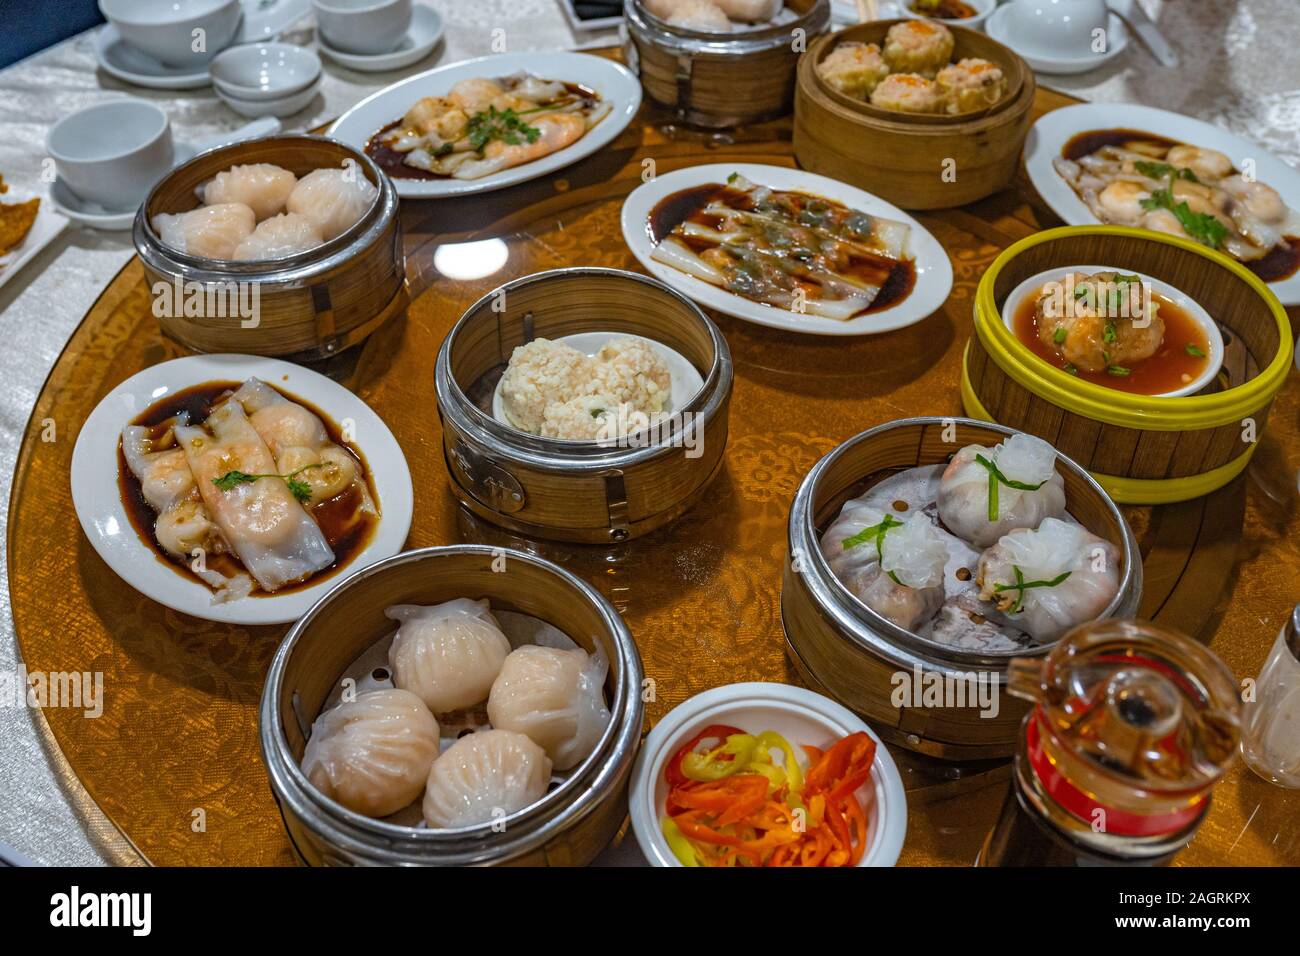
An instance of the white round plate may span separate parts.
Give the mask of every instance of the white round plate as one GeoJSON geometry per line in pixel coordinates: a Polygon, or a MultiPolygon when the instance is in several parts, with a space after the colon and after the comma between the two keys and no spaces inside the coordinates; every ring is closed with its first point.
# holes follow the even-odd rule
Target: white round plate
{"type": "Polygon", "coordinates": [[[326,57],[348,68],[363,72],[379,72],[399,69],[413,64],[424,58],[437,44],[443,34],[443,25],[440,15],[430,7],[417,4],[413,9],[411,25],[406,35],[395,50],[386,54],[368,55],[355,54],[331,48],[317,32],[318,47],[326,57]]]}
{"type": "Polygon", "coordinates": [[[1113,12],[1109,14],[1106,32],[1108,47],[1104,53],[1092,54],[1081,57],[1062,57],[1028,51],[1008,38],[1006,20],[1013,14],[1008,4],[997,8],[984,24],[984,31],[992,38],[1012,48],[1037,73],[1060,75],[1076,75],[1101,67],[1119,55],[1128,46],[1128,32],[1123,20],[1113,12]]]}
{"type": "Polygon", "coordinates": [[[1185,312],[1204,332],[1209,347],[1208,360],[1204,370],[1198,378],[1176,390],[1151,397],[1171,397],[1194,394],[1212,382],[1217,375],[1224,358],[1224,345],[1220,329],[1205,309],[1193,298],[1174,286],[1146,274],[1113,266],[1076,265],[1045,270],[1024,280],[1013,289],[999,307],[1005,326],[1015,334],[1015,317],[1025,299],[1036,294],[1050,281],[1062,282],[1068,274],[1077,272],[1089,275],[1105,272],[1127,273],[1138,276],[1151,291],[1168,299],[1185,312]]]}
{"type": "Polygon", "coordinates": [[[744,163],[698,165],[659,175],[630,193],[622,208],[621,221],[624,240],[641,265],[658,278],[705,307],[764,326],[810,334],[840,336],[871,334],[898,329],[918,322],[938,310],[947,299],[954,279],[949,257],[938,241],[911,216],[880,198],[830,178],[790,168],[744,163]],[[723,183],[734,172],[760,185],[818,195],[871,215],[907,223],[911,227],[910,250],[915,259],[916,279],[914,288],[906,298],[885,309],[843,321],[797,313],[736,295],[651,258],[654,247],[648,228],[649,217],[656,204],[674,192],[710,183],[723,183]]]}
{"type": "Polygon", "coordinates": [[[120,231],[130,229],[134,221],[137,212],[136,208],[126,211],[110,211],[92,203],[88,203],[72,193],[57,177],[51,185],[50,200],[59,213],[78,224],[106,231],[120,231]]]}
{"type": "Polygon", "coordinates": [[[101,69],[122,81],[147,88],[166,90],[182,90],[202,87],[210,84],[210,73],[206,66],[196,70],[191,68],[167,66],[125,43],[114,26],[106,24],[95,37],[94,46],[97,63],[101,69]]]}
{"type": "MultiPolygon", "coordinates": [[[[1300,172],[1267,152],[1263,147],[1213,125],[1176,113],[1148,106],[1097,103],[1070,106],[1047,113],[1032,126],[1027,137],[1024,152],[1026,170],[1033,185],[1046,204],[1068,225],[1093,225],[1099,221],[1069,184],[1056,171],[1052,163],[1072,137],[1084,132],[1119,128],[1139,131],[1195,146],[1214,149],[1226,154],[1239,170],[1247,159],[1253,162],[1257,180],[1274,188],[1292,210],[1300,210],[1300,172]]],[[[1300,274],[1281,281],[1268,283],[1268,287],[1285,306],[1300,305],[1300,274]]]]}
{"type": "Polygon", "coordinates": [[[269,358],[234,354],[186,356],[147,368],[118,385],[98,404],[78,433],[72,461],[71,482],[74,507],[86,536],[109,567],[140,593],[170,608],[199,618],[234,624],[276,624],[294,621],[346,575],[402,551],[412,520],[413,494],[410,474],[400,446],[380,417],[346,388],[305,367],[269,358]],[[382,517],[367,546],[343,568],[310,585],[283,595],[251,596],[214,604],[212,591],[163,560],[133,527],[120,498],[117,479],[120,432],[132,419],[167,394],[210,381],[241,381],[254,376],[323,410],[335,423],[350,418],[355,424],[356,444],[366,458],[382,517]]]}
{"type": "Polygon", "coordinates": [[[545,79],[572,82],[593,90],[612,103],[612,112],[577,142],[541,159],[476,180],[439,179],[435,180],[392,179],[397,192],[404,198],[438,198],[491,191],[543,176],[591,155],[616,138],[633,119],[641,103],[641,83],[625,67],[601,57],[569,52],[504,53],[434,68],[394,84],[361,101],[333,124],[328,135],[359,150],[382,128],[401,118],[420,97],[445,95],[457,81],[477,77],[504,77],[523,71],[545,79]]]}
{"type": "Polygon", "coordinates": [[[803,745],[825,747],[850,734],[864,731],[877,742],[870,781],[856,792],[864,807],[868,824],[868,844],[859,867],[888,867],[896,864],[907,830],[907,801],[901,777],[884,743],[862,720],[838,703],[804,688],[784,684],[755,682],[731,684],[702,692],[674,708],[657,723],[646,738],[633,768],[628,798],[631,821],[638,844],[651,865],[662,867],[682,866],[669,847],[660,826],[668,789],[662,767],[679,749],[710,724],[729,724],[752,734],[770,730],[781,734],[799,754],[803,745]]]}
{"type": "MultiPolygon", "coordinates": [[[[558,337],[555,341],[568,345],[589,356],[594,356],[607,343],[613,339],[625,337],[635,338],[647,343],[663,360],[668,368],[671,379],[670,405],[663,411],[670,413],[687,405],[703,386],[704,382],[700,373],[691,362],[678,352],[661,342],[641,336],[615,332],[587,332],[558,337]]],[[[493,417],[503,424],[515,428],[505,411],[502,396],[503,376],[497,383],[493,393],[492,406],[493,417]]]]}

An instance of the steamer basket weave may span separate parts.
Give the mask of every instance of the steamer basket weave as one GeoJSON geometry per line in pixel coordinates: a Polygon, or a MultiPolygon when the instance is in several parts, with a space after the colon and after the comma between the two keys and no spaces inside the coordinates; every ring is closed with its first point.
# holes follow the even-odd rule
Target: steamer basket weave
{"type": "MultiPolygon", "coordinates": [[[[902,419],[863,432],[832,451],[813,467],[795,495],[789,522],[789,554],[781,593],[782,620],[791,661],[820,689],[863,716],[890,742],[936,757],[963,761],[1003,757],[1013,753],[1027,704],[1006,694],[1007,665],[1012,656],[1042,656],[1051,645],[1019,651],[983,654],[938,643],[898,627],[863,604],[835,577],[819,547],[821,535],[838,514],[845,501],[892,473],[917,466],[944,463],[960,448],[973,443],[994,445],[1014,433],[1010,429],[970,419],[924,418],[902,419]],[[896,706],[895,697],[899,673],[909,681],[945,678],[967,695],[961,706],[896,706]],[[996,697],[996,714],[984,715],[977,701],[976,681],[996,697]]],[[[1116,545],[1123,560],[1119,592],[1100,617],[1133,617],[1142,592],[1142,564],[1137,542],[1125,519],[1103,490],[1075,463],[1058,454],[1057,469],[1064,482],[1068,512],[1092,532],[1116,545]]]]}
{"type": "Polygon", "coordinates": [[[163,333],[197,352],[235,352],[310,360],[328,357],[356,344],[406,308],[405,259],[398,223],[398,198],[391,182],[365,154],[327,138],[303,135],[284,135],[237,143],[207,151],[174,170],[154,187],[137,214],[132,237],[151,286],[198,283],[207,288],[255,288],[258,296],[257,324],[245,327],[239,316],[226,309],[215,315],[156,314],[163,333]],[[378,189],[378,197],[360,221],[340,236],[316,248],[278,260],[263,262],[221,261],[183,254],[164,245],[151,225],[154,215],[190,211],[200,203],[194,189],[235,164],[272,163],[302,176],[318,168],[338,168],[349,158],[378,189]]]}
{"type": "Polygon", "coordinates": [[[1006,249],[982,276],[977,292],[973,334],[964,357],[962,391],[967,414],[1041,436],[1090,471],[1115,500],[1123,503],[1162,504],[1198,497],[1224,486],[1245,468],[1263,433],[1273,399],[1284,382],[1293,357],[1292,334],[1285,310],[1260,279],[1230,258],[1193,241],[1144,230],[1110,226],[1082,226],[1042,231],[1006,249]],[[1171,398],[1133,395],[1085,382],[1038,359],[1006,325],[999,309],[1019,282],[1042,271],[1097,261],[1161,279],[1195,299],[1218,324],[1225,340],[1225,364],[1217,381],[1198,395],[1171,398]]]}

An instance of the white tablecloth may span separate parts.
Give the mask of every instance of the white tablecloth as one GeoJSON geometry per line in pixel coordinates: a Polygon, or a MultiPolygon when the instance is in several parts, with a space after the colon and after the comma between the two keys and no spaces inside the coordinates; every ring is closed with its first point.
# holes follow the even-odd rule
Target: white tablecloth
{"type": "MultiPolygon", "coordinates": [[[[1138,43],[1103,69],[1074,78],[1040,77],[1042,82],[1090,100],[1147,103],[1216,122],[1260,143],[1300,167],[1300,20],[1294,0],[1142,0],[1183,60],[1179,70],[1163,70],[1138,43]]],[[[16,453],[38,391],[68,337],[99,293],[132,254],[129,233],[101,233],[72,227],[0,289],[0,501],[7,501],[16,453]]],[[[91,31],[57,45],[0,72],[0,172],[12,183],[38,189],[46,130],[63,115],[101,100],[130,95],[154,100],[169,112],[177,140],[197,138],[234,128],[244,123],[208,90],[161,92],[130,87],[96,70],[91,31]]],[[[0,704],[0,843],[37,862],[68,865],[139,861],[129,846],[82,793],[59,754],[44,742],[39,713],[0,704]]],[[[302,113],[285,121],[286,129],[307,129],[338,115],[351,104],[407,73],[491,52],[495,29],[503,29],[508,50],[554,49],[614,41],[614,32],[575,34],[555,0],[423,0],[443,15],[446,37],[426,60],[398,74],[363,75],[326,62],[321,95],[302,113]]],[[[0,574],[0,671],[14,672],[18,662],[6,578],[0,574]]],[[[305,44],[314,40],[309,17],[287,32],[285,39],[305,44]]],[[[629,861],[636,853],[629,840],[618,857],[629,861]]],[[[852,10],[854,5],[837,0],[836,12],[852,10]]],[[[1,537],[8,513],[0,512],[1,537]]]]}

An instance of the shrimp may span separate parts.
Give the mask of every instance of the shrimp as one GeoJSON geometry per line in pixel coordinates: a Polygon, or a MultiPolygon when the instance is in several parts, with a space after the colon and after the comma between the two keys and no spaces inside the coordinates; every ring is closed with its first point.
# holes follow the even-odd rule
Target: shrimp
{"type": "Polygon", "coordinates": [[[1219,185],[1246,214],[1255,219],[1271,223],[1281,221],[1287,215],[1287,208],[1280,195],[1271,187],[1258,181],[1246,181],[1240,174],[1223,179],[1219,185]]]}
{"type": "Polygon", "coordinates": [[[541,158],[566,147],[580,138],[587,131],[584,118],[572,114],[560,113],[546,115],[536,120],[534,126],[540,134],[535,141],[509,144],[501,140],[492,140],[484,150],[484,159],[464,162],[455,170],[454,177],[458,179],[476,179],[541,158]]]}
{"type": "Polygon", "coordinates": [[[486,110],[496,97],[500,96],[505,92],[502,87],[491,79],[475,77],[462,80],[453,85],[448,97],[470,115],[486,110]]]}
{"type": "Polygon", "coordinates": [[[1164,160],[1171,165],[1181,168],[1189,168],[1201,179],[1214,180],[1230,175],[1233,171],[1233,166],[1229,157],[1218,151],[1185,144],[1171,147],[1164,160]]]}
{"type": "Polygon", "coordinates": [[[1112,182],[1103,189],[1098,197],[1099,204],[1107,215],[1107,221],[1129,224],[1138,222],[1144,212],[1141,201],[1150,197],[1150,191],[1138,183],[1120,180],[1112,182]]]}

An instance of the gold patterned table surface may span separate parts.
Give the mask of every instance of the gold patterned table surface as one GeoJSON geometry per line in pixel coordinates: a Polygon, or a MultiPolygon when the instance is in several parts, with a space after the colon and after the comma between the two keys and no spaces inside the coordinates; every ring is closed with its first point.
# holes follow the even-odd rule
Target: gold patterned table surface
{"type": "MultiPolygon", "coordinates": [[[[133,259],[104,292],[64,349],[37,401],[16,469],[7,542],[15,627],[25,663],[33,671],[96,671],[104,673],[104,711],[96,720],[64,708],[44,711],[55,741],[95,802],[149,861],[160,864],[287,864],[294,860],[263,770],[257,735],[257,708],[264,672],[285,628],[228,627],[179,615],[137,594],[106,566],[80,531],[69,494],[69,465],[77,431],[101,397],[140,368],[183,353],[157,331],[141,266],[133,259]]],[[[956,279],[943,309],[908,329],[869,338],[833,339],[793,335],[717,316],[737,366],[725,467],[699,506],[667,529],[614,549],[529,544],[592,581],[625,615],[656,687],[648,722],[700,690],[740,680],[799,681],[785,658],[778,606],[789,502],[805,473],[820,456],[862,429],[903,416],[960,413],[959,364],[978,278],[1001,248],[1039,228],[1057,224],[1022,183],[973,206],[918,216],[950,253],[956,279]]],[[[740,161],[792,165],[788,120],[754,127],[722,139],[676,130],[650,108],[603,152],[546,178],[483,197],[403,205],[402,217],[413,302],[408,314],[321,370],[347,385],[385,419],[403,447],[414,481],[416,506],[408,546],[512,539],[461,512],[448,488],[433,390],[434,358],[447,331],[467,306],[508,278],[569,264],[637,268],[618,227],[622,199],[641,182],[646,157],[662,172],[703,162],[740,161]],[[506,241],[509,261],[494,275],[468,282],[446,279],[432,265],[437,246],[487,238],[506,241]]],[[[1300,590],[1300,532],[1295,481],[1300,462],[1300,386],[1293,374],[1279,396],[1249,477],[1207,503],[1168,509],[1128,509],[1150,568],[1177,567],[1164,582],[1155,574],[1143,612],[1167,614],[1208,642],[1239,676],[1255,675],[1300,590]],[[1244,528],[1235,526],[1244,493],[1244,528]]],[[[1268,786],[1238,764],[1220,787],[1207,820],[1180,864],[1300,864],[1300,795],[1268,786]]],[[[1004,785],[946,785],[902,759],[911,799],[903,865],[970,865],[997,812],[1004,785]]],[[[1072,102],[1059,94],[1040,90],[1037,113],[1072,102]]]]}

